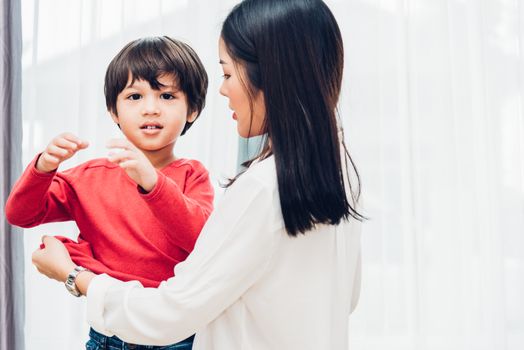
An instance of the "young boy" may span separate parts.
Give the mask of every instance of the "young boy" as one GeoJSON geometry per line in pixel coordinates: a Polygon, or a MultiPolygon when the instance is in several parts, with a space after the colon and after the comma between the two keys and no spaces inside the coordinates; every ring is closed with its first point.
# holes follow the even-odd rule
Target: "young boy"
{"type": "MultiPolygon", "coordinates": [[[[189,129],[204,107],[208,80],[204,67],[196,54],[188,45],[167,37],[155,37],[135,40],[124,47],[110,63],[105,75],[105,93],[107,109],[127,139],[110,140],[107,147],[122,149],[121,152],[110,154],[108,159],[95,159],[63,172],[56,172],[60,163],[87,147],[88,143],[69,133],[62,134],[53,139],[42,153],[34,158],[13,188],[6,205],[6,216],[11,224],[27,228],[50,222],[74,220],[80,229],[77,243],[62,237],[74,261],[79,266],[71,273],[66,286],[73,295],[79,294],[73,281],[84,268],[99,273],[106,273],[124,281],[138,280],[145,286],[155,287],[173,275],[174,266],[185,259],[192,250],[202,227],[212,210],[213,190],[207,171],[202,164],[194,160],[176,158],[173,151],[177,138],[189,129]]],[[[107,337],[91,330],[88,344],[103,343],[120,347],[124,343],[116,337],[107,337]]],[[[191,349],[192,338],[185,344],[191,349]]],[[[176,349],[186,349],[179,342],[176,349]]]]}

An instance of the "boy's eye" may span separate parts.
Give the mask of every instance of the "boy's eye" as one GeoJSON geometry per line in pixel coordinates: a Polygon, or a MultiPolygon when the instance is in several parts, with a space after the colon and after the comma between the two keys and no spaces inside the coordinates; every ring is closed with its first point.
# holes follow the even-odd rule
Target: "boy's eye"
{"type": "Polygon", "coordinates": [[[169,93],[162,93],[161,96],[161,98],[166,100],[170,100],[175,98],[175,96],[169,93]]]}
{"type": "Polygon", "coordinates": [[[128,96],[128,99],[131,100],[138,100],[142,97],[141,96],[140,94],[130,94],[132,95],[128,96]]]}

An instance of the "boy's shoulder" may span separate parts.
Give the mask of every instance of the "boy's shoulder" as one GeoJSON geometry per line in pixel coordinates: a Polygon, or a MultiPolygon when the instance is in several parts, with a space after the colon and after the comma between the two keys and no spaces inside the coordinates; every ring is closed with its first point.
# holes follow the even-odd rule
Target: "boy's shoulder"
{"type": "Polygon", "coordinates": [[[187,170],[185,171],[200,173],[207,173],[208,171],[206,167],[199,161],[194,159],[183,158],[179,158],[168,165],[165,169],[168,170],[179,170],[184,168],[187,170]]]}
{"type": "Polygon", "coordinates": [[[97,158],[85,162],[80,164],[76,166],[63,171],[62,173],[67,174],[81,173],[86,171],[95,170],[99,169],[100,170],[120,168],[117,164],[112,163],[106,158],[97,158]]]}

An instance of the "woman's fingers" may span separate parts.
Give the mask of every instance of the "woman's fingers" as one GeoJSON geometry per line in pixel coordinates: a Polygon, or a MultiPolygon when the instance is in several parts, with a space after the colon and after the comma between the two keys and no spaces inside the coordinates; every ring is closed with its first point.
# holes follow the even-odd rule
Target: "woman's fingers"
{"type": "Polygon", "coordinates": [[[51,246],[55,246],[58,244],[62,244],[59,240],[52,236],[44,235],[42,237],[42,243],[47,247],[51,246]]]}

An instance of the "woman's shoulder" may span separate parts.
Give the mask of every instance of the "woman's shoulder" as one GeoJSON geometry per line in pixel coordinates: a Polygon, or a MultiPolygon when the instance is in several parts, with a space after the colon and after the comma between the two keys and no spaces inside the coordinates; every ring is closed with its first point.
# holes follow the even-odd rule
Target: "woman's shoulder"
{"type": "Polygon", "coordinates": [[[244,201],[248,201],[251,199],[262,196],[269,200],[274,201],[278,195],[278,185],[274,157],[271,156],[265,159],[257,161],[251,164],[247,170],[239,176],[237,178],[234,182],[225,192],[231,196],[240,195],[244,201]]]}
{"type": "Polygon", "coordinates": [[[273,188],[277,185],[276,166],[274,156],[270,156],[266,158],[255,162],[251,164],[249,168],[237,179],[246,182],[258,182],[263,185],[273,188]]]}
{"type": "Polygon", "coordinates": [[[279,224],[282,220],[281,213],[275,162],[274,157],[271,156],[252,164],[242,175],[241,174],[229,190],[233,196],[237,195],[241,196],[246,206],[249,202],[256,202],[257,213],[266,213],[268,221],[271,216],[279,224]],[[275,215],[270,215],[271,212],[275,215]]]}

